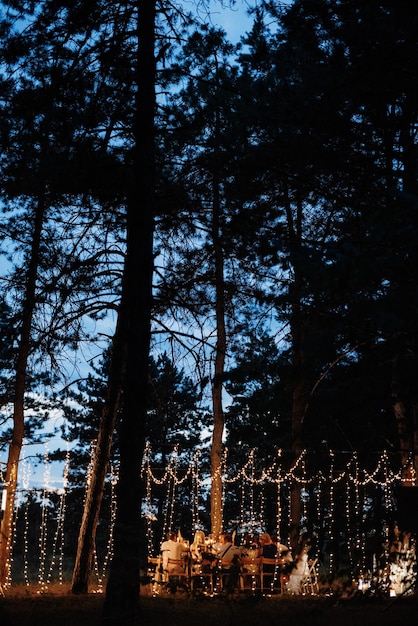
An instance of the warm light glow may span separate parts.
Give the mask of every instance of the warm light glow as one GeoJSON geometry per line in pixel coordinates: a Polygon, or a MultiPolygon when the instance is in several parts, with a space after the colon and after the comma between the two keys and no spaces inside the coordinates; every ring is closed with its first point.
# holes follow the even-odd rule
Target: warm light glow
{"type": "MultiPolygon", "coordinates": [[[[260,469],[255,450],[251,450],[242,467],[232,470],[228,467],[228,451],[225,449],[222,461],[214,474],[221,479],[222,489],[216,496],[221,499],[221,511],[225,493],[230,488],[235,490],[238,500],[237,520],[233,522],[240,532],[263,532],[276,527],[277,537],[284,543],[288,543],[288,537],[281,538],[282,528],[287,529],[291,521],[290,495],[294,486],[300,487],[302,497],[300,521],[324,529],[329,550],[326,568],[332,575],[335,571],[334,542],[336,538],[336,522],[342,522],[350,568],[359,582],[359,589],[364,590],[366,575],[368,588],[377,580],[380,585],[384,584],[385,573],[380,570],[374,554],[370,566],[373,571],[367,572],[365,518],[374,500],[379,501],[382,513],[389,520],[393,518],[394,488],[404,483],[405,466],[396,471],[391,468],[388,454],[384,451],[378,458],[373,470],[361,469],[356,452],[347,455],[347,460],[330,451],[328,469],[308,476],[309,452],[304,450],[290,467],[286,467],[283,453],[280,449],[269,468],[260,469]],[[273,498],[276,519],[266,520],[267,495],[273,498]]],[[[162,537],[155,537],[156,509],[155,486],[164,492],[161,524],[163,537],[174,526],[181,485],[190,493],[190,510],[192,533],[202,527],[198,505],[209,488],[209,476],[202,476],[199,450],[188,464],[180,466],[178,448],[174,448],[165,468],[156,470],[151,467],[151,451],[148,445],[144,455],[142,470],[145,486],[145,496],[142,512],[146,524],[149,556],[159,549],[162,537]]],[[[50,462],[47,450],[44,460],[44,488],[41,494],[41,524],[38,543],[39,562],[38,581],[40,592],[48,588],[56,575],[62,584],[68,473],[70,454],[67,449],[63,488],[53,520],[50,515],[50,462]]],[[[113,530],[116,513],[116,500],[117,468],[112,467],[110,474],[111,500],[108,541],[103,562],[100,566],[95,552],[94,569],[100,593],[113,553],[113,530]]],[[[29,498],[20,510],[23,544],[23,576],[26,584],[30,585],[28,560],[29,544],[29,498]]],[[[400,557],[390,570],[391,582],[396,586],[401,577],[410,576],[411,552],[400,557]]],[[[23,463],[23,488],[29,496],[30,469],[23,463]]],[[[96,444],[92,444],[90,461],[86,482],[90,482],[96,444]]],[[[11,517],[13,542],[15,535],[17,506],[11,517]]],[[[389,527],[383,520],[383,533],[388,539],[389,527]]],[[[410,481],[417,479],[412,468],[407,474],[410,481]]],[[[11,573],[13,554],[12,550],[8,566],[11,573]]],[[[214,520],[222,527],[222,518],[214,520]]],[[[407,462],[413,468],[412,458],[407,462]]],[[[385,548],[386,562],[389,555],[385,548]]]]}

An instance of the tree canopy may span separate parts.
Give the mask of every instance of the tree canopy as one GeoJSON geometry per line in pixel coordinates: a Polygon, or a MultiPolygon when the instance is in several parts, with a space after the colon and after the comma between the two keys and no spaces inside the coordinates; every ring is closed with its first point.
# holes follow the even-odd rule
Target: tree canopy
{"type": "MultiPolygon", "coordinates": [[[[237,45],[229,43],[227,33],[211,25],[203,2],[186,12],[182,2],[24,2],[1,2],[0,105],[2,274],[0,379],[2,400],[14,405],[9,467],[19,462],[29,391],[47,368],[51,373],[51,393],[62,396],[108,350],[109,367],[99,431],[109,414],[102,458],[106,464],[114,432],[121,464],[114,572],[110,582],[109,603],[115,602],[121,592],[116,574],[131,571],[128,605],[134,594],[140,540],[134,529],[134,515],[140,516],[142,454],[147,441],[201,447],[210,405],[217,444],[212,450],[212,468],[216,467],[225,444],[238,456],[255,447],[267,461],[279,447],[297,454],[304,448],[387,450],[402,463],[416,454],[417,442],[417,194],[417,8],[409,2],[396,0],[295,0],[289,3],[264,1],[251,10],[252,26],[237,45]],[[132,551],[128,569],[122,558],[125,550],[132,551]],[[155,372],[163,386],[153,386],[155,372]]],[[[68,414],[73,432],[84,438],[76,413],[68,414]]]]}

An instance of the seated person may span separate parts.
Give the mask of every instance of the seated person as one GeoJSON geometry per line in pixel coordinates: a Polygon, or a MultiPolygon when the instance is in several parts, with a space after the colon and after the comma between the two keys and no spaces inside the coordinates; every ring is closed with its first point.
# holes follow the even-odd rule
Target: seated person
{"type": "Polygon", "coordinates": [[[202,562],[202,555],[206,550],[205,533],[201,530],[196,530],[193,541],[190,547],[191,556],[194,562],[202,562]]]}
{"type": "Polygon", "coordinates": [[[203,552],[206,552],[206,544],[205,533],[201,530],[197,530],[194,535],[193,542],[190,547],[190,554],[193,560],[199,562],[202,560],[202,556],[203,552]]]}
{"type": "Polygon", "coordinates": [[[168,560],[171,559],[179,561],[182,557],[182,553],[184,549],[181,543],[178,542],[176,534],[170,530],[167,534],[166,542],[165,540],[161,545],[161,549],[162,561],[163,570],[170,573],[174,573],[180,569],[183,569],[179,565],[172,563],[168,564],[168,560]]]}
{"type": "Polygon", "coordinates": [[[243,539],[243,543],[242,554],[243,556],[247,556],[250,558],[256,558],[259,554],[259,543],[258,536],[254,534],[250,533],[246,533],[243,539]]]}
{"type": "Polygon", "coordinates": [[[221,563],[221,572],[225,572],[224,582],[223,587],[227,593],[232,593],[234,588],[237,586],[239,578],[241,552],[240,548],[234,545],[231,534],[226,533],[221,536],[221,542],[219,547],[218,545],[217,556],[221,563]]]}
{"type": "MultiPolygon", "coordinates": [[[[260,534],[259,541],[260,547],[259,552],[259,556],[268,559],[275,559],[277,555],[277,546],[272,540],[271,536],[267,533],[260,534]]],[[[263,575],[268,574],[263,579],[267,586],[273,586],[276,578],[275,575],[278,576],[278,565],[271,563],[262,563],[263,575]]]]}
{"type": "Polygon", "coordinates": [[[278,550],[277,551],[277,546],[272,540],[271,536],[267,533],[260,534],[259,541],[260,547],[259,552],[259,556],[262,556],[266,558],[275,558],[277,554],[278,550]]]}
{"type": "Polygon", "coordinates": [[[190,547],[190,553],[192,561],[192,573],[210,574],[217,557],[211,550],[211,546],[207,545],[205,536],[203,530],[197,530],[195,534],[193,542],[190,547]]]}
{"type": "Polygon", "coordinates": [[[235,561],[239,559],[241,555],[241,551],[239,547],[235,546],[232,540],[232,536],[228,533],[224,533],[221,537],[221,541],[217,548],[217,557],[222,560],[222,567],[227,568],[235,561]]]}

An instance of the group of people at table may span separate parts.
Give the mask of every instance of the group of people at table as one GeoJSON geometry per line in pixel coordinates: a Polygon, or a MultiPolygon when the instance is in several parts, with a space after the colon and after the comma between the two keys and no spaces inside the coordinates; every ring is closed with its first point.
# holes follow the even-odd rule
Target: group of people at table
{"type": "Polygon", "coordinates": [[[158,568],[160,572],[161,579],[167,582],[181,578],[196,581],[210,578],[211,588],[216,584],[226,591],[232,591],[246,580],[251,584],[283,591],[285,587],[290,593],[300,593],[302,579],[305,574],[311,547],[309,541],[301,541],[296,554],[292,555],[292,550],[287,546],[273,539],[267,532],[257,537],[248,535],[239,546],[235,544],[233,536],[227,533],[222,534],[217,542],[210,537],[206,537],[203,531],[197,529],[192,543],[183,540],[180,534],[169,532],[161,546],[158,568]]]}

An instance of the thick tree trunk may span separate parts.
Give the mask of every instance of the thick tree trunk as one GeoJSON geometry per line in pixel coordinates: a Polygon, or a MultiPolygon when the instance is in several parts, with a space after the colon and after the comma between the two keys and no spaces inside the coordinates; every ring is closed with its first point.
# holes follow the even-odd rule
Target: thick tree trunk
{"type": "MultiPolygon", "coordinates": [[[[222,531],[223,521],[223,494],[222,471],[223,442],[224,426],[223,397],[223,382],[227,341],[225,323],[225,297],[224,274],[224,256],[222,242],[220,181],[219,174],[215,169],[213,179],[212,233],[212,238],[214,254],[216,331],[216,344],[213,381],[212,385],[213,427],[211,454],[211,531],[214,538],[218,538],[222,531]]],[[[219,110],[215,111],[215,137],[218,142],[220,131],[220,123],[219,110]]],[[[215,152],[215,168],[217,168],[219,163],[218,148],[216,143],[215,152]]]]}
{"type": "MultiPolygon", "coordinates": [[[[292,448],[294,463],[299,457],[303,448],[302,441],[300,436],[303,422],[303,416],[305,411],[306,387],[303,380],[299,380],[295,386],[293,392],[292,421],[292,429],[293,441],[292,448]]],[[[290,517],[291,523],[299,525],[301,518],[302,511],[301,498],[301,489],[300,484],[296,482],[292,487],[290,498],[290,509],[291,513],[290,517]]]]}
{"type": "Polygon", "coordinates": [[[125,281],[120,306],[120,314],[125,321],[125,334],[127,350],[122,392],[123,397],[119,433],[120,463],[117,490],[117,510],[114,532],[114,555],[111,563],[102,618],[103,624],[128,624],[135,621],[139,607],[140,567],[140,522],[142,491],[141,480],[141,468],[144,449],[147,408],[149,351],[150,346],[152,297],[155,167],[154,144],[155,84],[154,32],[155,28],[155,0],[138,0],[138,24],[137,103],[133,173],[134,183],[128,198],[127,215],[127,244],[125,281]]]}
{"type": "MultiPolygon", "coordinates": [[[[417,397],[414,398],[408,411],[401,399],[398,360],[396,359],[393,366],[392,395],[394,411],[399,438],[401,459],[403,463],[412,454],[413,466],[406,471],[402,477],[404,484],[411,486],[418,486],[417,480],[418,460],[418,419],[416,411],[417,407],[417,397]]],[[[402,148],[402,158],[404,166],[402,170],[404,191],[411,197],[416,197],[418,193],[417,169],[418,159],[418,148],[416,142],[416,111],[414,99],[407,97],[403,104],[403,115],[401,121],[402,126],[400,136],[400,141],[402,148]]],[[[417,358],[416,351],[417,342],[415,334],[409,337],[410,347],[414,346],[413,350],[414,358],[417,358]]]]}
{"type": "Polygon", "coordinates": [[[218,242],[215,246],[216,284],[216,314],[217,340],[212,391],[213,417],[214,421],[211,451],[211,530],[214,537],[218,537],[222,531],[223,515],[223,500],[222,467],[224,420],[222,392],[223,394],[223,382],[226,348],[226,340],[224,302],[223,252],[218,242]]]}
{"type": "Polygon", "coordinates": [[[7,464],[5,489],[6,493],[5,498],[2,497],[2,503],[4,507],[2,514],[0,540],[0,587],[6,585],[9,579],[10,567],[10,554],[12,542],[13,515],[18,473],[19,461],[23,438],[23,419],[20,418],[14,422],[13,435],[13,439],[9,446],[7,464]]]}
{"type": "Polygon", "coordinates": [[[214,425],[213,429],[211,449],[211,495],[210,499],[211,503],[211,531],[214,538],[218,538],[222,531],[223,517],[223,497],[222,474],[222,460],[223,446],[222,441],[224,425],[224,419],[222,407],[222,386],[218,386],[213,384],[212,394],[214,425]]]}
{"type": "MultiPolygon", "coordinates": [[[[301,271],[299,265],[301,240],[302,218],[302,209],[298,206],[296,220],[293,219],[290,204],[287,209],[289,236],[289,245],[293,261],[294,281],[290,288],[289,293],[292,310],[290,322],[292,342],[293,372],[292,425],[292,448],[295,462],[303,449],[302,432],[304,415],[306,410],[307,396],[306,365],[306,356],[304,347],[305,339],[305,323],[300,302],[301,271]]],[[[301,501],[300,486],[297,482],[292,488],[290,505],[291,509],[290,519],[294,524],[299,524],[301,516],[301,501]]]]}
{"type": "Polygon", "coordinates": [[[9,447],[6,474],[6,492],[5,505],[1,522],[0,537],[0,585],[6,584],[9,576],[10,560],[10,553],[12,542],[13,515],[17,483],[20,454],[24,437],[24,399],[26,387],[27,364],[30,351],[32,322],[35,305],[35,295],[36,283],[39,261],[39,255],[45,208],[44,198],[41,197],[35,210],[32,243],[26,278],[26,286],[22,308],[22,321],[16,363],[16,368],[14,388],[13,426],[12,441],[9,447]]]}
{"type": "Polygon", "coordinates": [[[417,461],[416,457],[417,427],[414,403],[411,410],[409,412],[401,398],[398,364],[398,357],[393,361],[392,378],[392,389],[391,389],[393,409],[396,422],[399,445],[400,460],[404,468],[402,474],[402,482],[404,486],[416,486],[417,467],[416,466],[417,461]],[[412,458],[412,464],[407,462],[412,458]]]}

